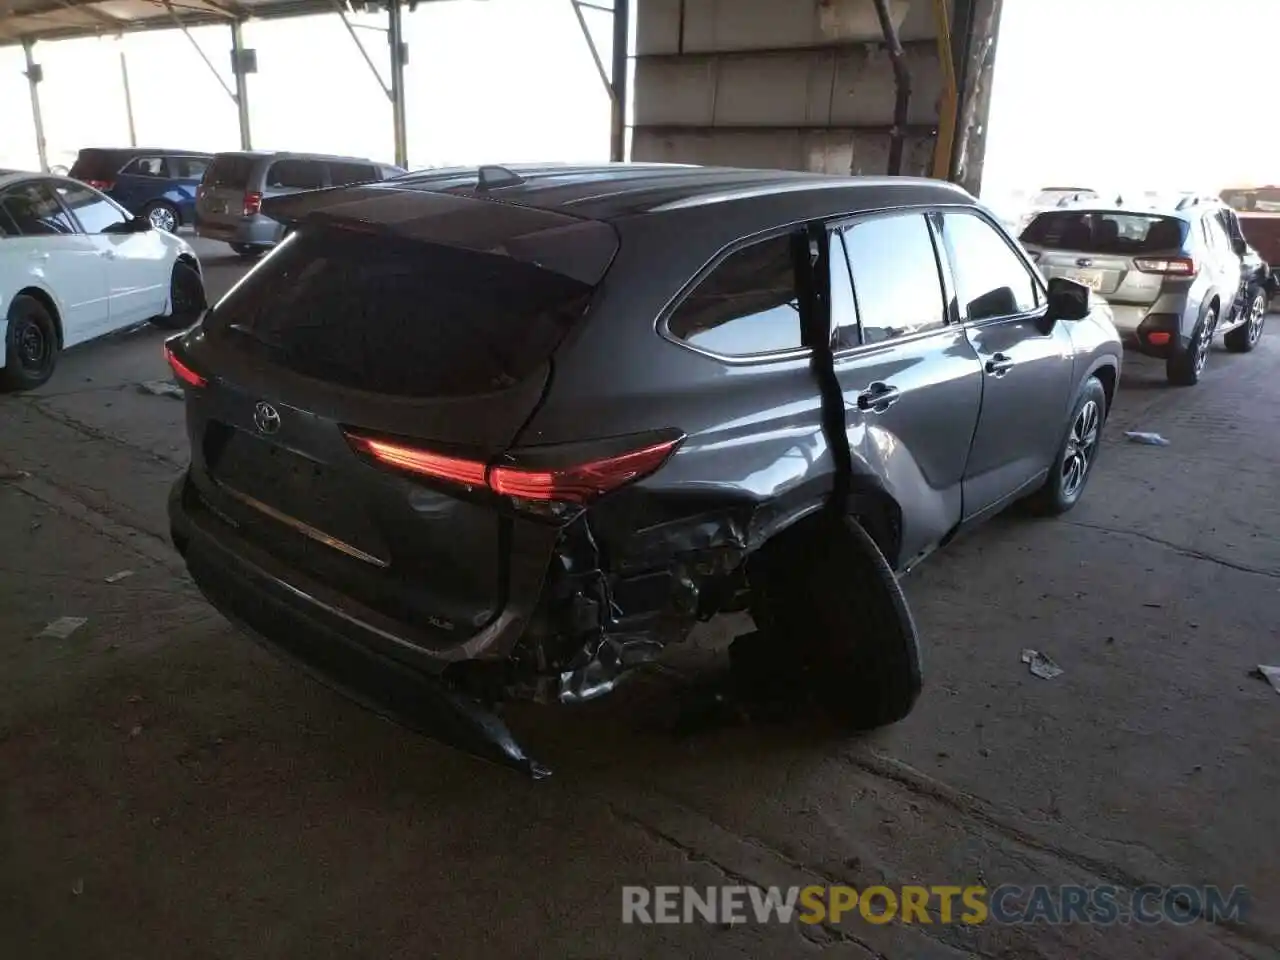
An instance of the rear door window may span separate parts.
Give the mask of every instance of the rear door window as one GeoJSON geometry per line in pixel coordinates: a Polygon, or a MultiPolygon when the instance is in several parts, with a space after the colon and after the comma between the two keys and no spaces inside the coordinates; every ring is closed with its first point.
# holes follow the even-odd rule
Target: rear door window
{"type": "Polygon", "coordinates": [[[256,161],[255,157],[231,154],[216,156],[205,174],[205,184],[211,187],[243,188],[249,185],[256,161]]]}
{"type": "Polygon", "coordinates": [[[167,161],[168,175],[172,178],[186,180],[199,180],[204,176],[210,161],[204,158],[196,157],[169,157],[167,161]]]}
{"type": "Polygon", "coordinates": [[[324,164],[316,161],[304,160],[279,160],[272,163],[267,173],[266,184],[268,188],[303,189],[317,189],[326,186],[324,164]]]}
{"type": "Polygon", "coordinates": [[[937,255],[929,226],[923,214],[901,214],[865,220],[842,230],[858,310],[860,341],[853,342],[853,330],[845,328],[838,348],[877,343],[945,326],[946,314],[937,255]]]}
{"type": "Polygon", "coordinates": [[[720,356],[751,357],[799,349],[803,344],[793,236],[783,235],[750,244],[731,253],[712,268],[677,307],[667,322],[668,334],[692,346],[720,356]]]}
{"type": "Polygon", "coordinates": [[[1038,287],[1029,269],[993,227],[976,215],[968,213],[946,213],[940,217],[945,242],[948,249],[962,315],[972,321],[1032,312],[1038,305],[1038,287]]]}
{"type": "Polygon", "coordinates": [[[371,181],[379,179],[377,170],[374,166],[367,164],[332,162],[328,163],[331,185],[336,186],[371,181]]]}
{"type": "Polygon", "coordinates": [[[133,160],[122,169],[121,174],[148,177],[159,178],[165,175],[163,157],[138,157],[133,160]]]}
{"type": "Polygon", "coordinates": [[[1021,237],[1023,243],[1050,249],[1059,249],[1092,254],[1124,256],[1174,250],[1180,247],[1185,237],[1186,224],[1179,219],[1155,214],[1081,211],[1055,212],[1040,214],[1024,230],[1021,237]]]}
{"type": "Polygon", "coordinates": [[[537,266],[498,255],[321,225],[305,225],[215,306],[205,323],[210,335],[233,341],[290,371],[343,387],[402,397],[446,397],[486,393],[512,386],[543,365],[584,311],[594,287],[537,266]]]}
{"type": "Polygon", "coordinates": [[[43,182],[30,182],[16,185],[0,194],[0,204],[22,236],[40,236],[73,234],[77,232],[75,225],[48,184],[43,182]]]}

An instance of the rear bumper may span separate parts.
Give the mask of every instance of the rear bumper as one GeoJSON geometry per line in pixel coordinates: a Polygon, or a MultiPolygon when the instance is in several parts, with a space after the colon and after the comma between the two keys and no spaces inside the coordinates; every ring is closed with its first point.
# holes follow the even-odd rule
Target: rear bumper
{"type": "Polygon", "coordinates": [[[527,619],[512,603],[488,626],[466,638],[448,637],[448,642],[425,643],[413,641],[397,624],[293,570],[282,570],[272,557],[236,535],[234,530],[202,509],[192,510],[194,503],[212,507],[184,474],[171,489],[168,508],[172,540],[197,585],[223,613],[253,629],[266,642],[301,660],[316,659],[321,672],[332,648],[355,648],[372,657],[392,661],[424,675],[438,675],[454,663],[476,659],[500,659],[508,655],[526,627],[527,619]]]}
{"type": "Polygon", "coordinates": [[[246,218],[233,222],[219,222],[201,218],[197,212],[195,219],[195,232],[200,237],[224,242],[265,247],[273,246],[279,239],[280,226],[274,221],[259,217],[246,218]]]}
{"type": "Polygon", "coordinates": [[[402,650],[392,651],[396,641],[279,579],[234,552],[190,516],[184,502],[189,490],[185,474],[173,487],[169,501],[172,539],[201,592],[226,618],[269,649],[302,667],[305,671],[371,709],[428,736],[477,756],[539,778],[551,772],[525,754],[503,723],[489,708],[454,688],[444,679],[407,661],[402,650]]]}

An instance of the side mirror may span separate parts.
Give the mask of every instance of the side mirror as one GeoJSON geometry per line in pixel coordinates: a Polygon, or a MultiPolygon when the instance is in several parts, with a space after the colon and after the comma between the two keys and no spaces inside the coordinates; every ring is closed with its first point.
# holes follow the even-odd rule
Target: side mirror
{"type": "Polygon", "coordinates": [[[1050,325],[1060,320],[1074,321],[1084,319],[1091,313],[1091,291],[1089,287],[1062,277],[1049,279],[1048,286],[1048,307],[1045,318],[1050,325]]]}
{"type": "Polygon", "coordinates": [[[141,217],[134,217],[130,219],[114,223],[104,228],[101,232],[105,234],[128,234],[146,232],[153,229],[149,219],[141,217]]]}

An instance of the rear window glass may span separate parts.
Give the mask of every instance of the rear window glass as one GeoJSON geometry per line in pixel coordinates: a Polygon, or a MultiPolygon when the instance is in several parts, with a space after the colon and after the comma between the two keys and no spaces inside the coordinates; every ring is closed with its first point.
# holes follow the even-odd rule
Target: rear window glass
{"type": "Polygon", "coordinates": [[[584,312],[593,288],[563,275],[502,256],[312,224],[301,228],[216,305],[204,324],[212,336],[233,338],[272,363],[303,375],[348,388],[404,397],[470,396],[512,386],[541,366],[584,312]]]}
{"type": "Polygon", "coordinates": [[[372,165],[338,162],[332,161],[328,163],[332,185],[336,186],[371,181],[379,179],[377,170],[372,165]]]}
{"type": "Polygon", "coordinates": [[[1179,219],[1152,214],[1074,211],[1044,213],[1035,218],[1023,232],[1021,238],[1024,243],[1052,249],[1063,249],[1087,253],[1124,255],[1176,249],[1182,245],[1187,225],[1179,219]]]}
{"type": "Polygon", "coordinates": [[[95,150],[81,150],[68,175],[76,179],[105,179],[115,175],[124,163],[125,157],[111,151],[95,150]]]}
{"type": "Polygon", "coordinates": [[[216,157],[206,171],[204,179],[207,186],[220,187],[246,187],[251,176],[255,162],[253,157],[234,155],[222,155],[216,157]]]}
{"type": "Polygon", "coordinates": [[[319,162],[303,160],[281,160],[271,164],[267,176],[267,188],[317,189],[325,186],[325,167],[319,162]]]}

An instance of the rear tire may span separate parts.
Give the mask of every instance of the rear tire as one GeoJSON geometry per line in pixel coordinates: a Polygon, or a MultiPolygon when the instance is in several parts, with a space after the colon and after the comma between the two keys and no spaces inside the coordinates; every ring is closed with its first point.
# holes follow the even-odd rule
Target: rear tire
{"type": "Polygon", "coordinates": [[[1108,412],[1105,388],[1096,376],[1085,381],[1073,406],[1064,436],[1044,485],[1027,499],[1027,504],[1034,512],[1047,516],[1061,515],[1073,508],[1082,496],[1101,447],[1101,436],[1108,412]]]}
{"type": "Polygon", "coordinates": [[[1194,386],[1199,382],[1206,364],[1218,320],[1218,309],[1211,305],[1201,318],[1194,329],[1187,347],[1172,354],[1166,361],[1166,374],[1169,384],[1177,386],[1194,386]]]}
{"type": "Polygon", "coordinates": [[[253,245],[237,243],[233,243],[229,245],[237,255],[243,259],[248,260],[256,260],[265,252],[263,248],[253,245]]]}
{"type": "Polygon", "coordinates": [[[898,722],[910,713],[921,691],[920,655],[914,623],[893,571],[871,536],[852,519],[821,516],[803,522],[775,537],[752,558],[748,573],[751,584],[751,612],[764,638],[755,673],[764,673],[764,686],[775,690],[792,684],[795,692],[812,701],[846,731],[864,731],[898,722]]]}
{"type": "Polygon", "coordinates": [[[6,345],[6,364],[0,372],[0,387],[7,391],[17,391],[34,389],[47,382],[56,367],[58,348],[57,326],[49,311],[39,300],[27,295],[18,295],[12,299],[7,316],[6,345]]]}
{"type": "Polygon", "coordinates": [[[152,317],[151,322],[158,327],[169,330],[181,330],[192,326],[198,319],[207,304],[203,282],[200,272],[187,262],[176,261],[171,276],[171,290],[170,294],[171,314],[152,317]]]}
{"type": "Polygon", "coordinates": [[[155,229],[170,233],[175,233],[181,224],[181,218],[178,210],[172,205],[162,201],[156,201],[149,204],[144,208],[143,215],[155,229]]]}
{"type": "Polygon", "coordinates": [[[1224,343],[1228,350],[1240,353],[1250,352],[1255,348],[1261,337],[1268,305],[1266,291],[1261,289],[1253,292],[1247,314],[1247,319],[1245,323],[1224,335],[1224,343]]]}

